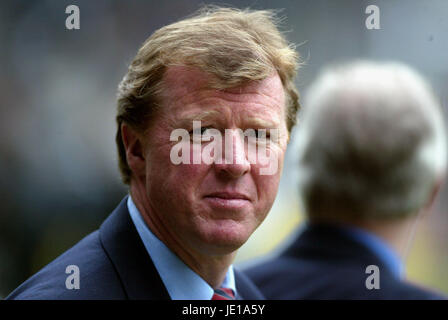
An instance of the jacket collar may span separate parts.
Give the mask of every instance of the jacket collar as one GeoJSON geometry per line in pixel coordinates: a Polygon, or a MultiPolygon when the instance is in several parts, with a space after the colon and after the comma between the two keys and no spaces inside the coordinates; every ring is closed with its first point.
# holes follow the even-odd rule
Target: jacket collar
{"type": "Polygon", "coordinates": [[[101,242],[108,256],[115,268],[120,278],[124,290],[128,298],[134,300],[144,299],[149,300],[170,299],[169,295],[164,286],[162,281],[139,236],[131,219],[126,205],[127,197],[125,197],[118,206],[103,223],[100,228],[100,236],[101,242]]]}
{"type": "Polygon", "coordinates": [[[312,259],[323,260],[330,262],[363,264],[367,266],[371,264],[381,266],[381,269],[393,276],[393,272],[389,267],[377,253],[373,251],[367,246],[354,239],[336,225],[324,223],[315,223],[311,224],[305,223],[294,236],[290,243],[281,254],[288,256],[312,259]]]}
{"type": "MultiPolygon", "coordinates": [[[[153,263],[144,246],[132,221],[127,208],[127,195],[103,223],[100,228],[100,240],[108,256],[117,272],[124,290],[128,299],[137,300],[169,300],[170,297],[153,263]]],[[[263,299],[262,295],[249,279],[235,268],[235,278],[238,295],[236,299],[250,299],[252,300],[263,299]]]]}

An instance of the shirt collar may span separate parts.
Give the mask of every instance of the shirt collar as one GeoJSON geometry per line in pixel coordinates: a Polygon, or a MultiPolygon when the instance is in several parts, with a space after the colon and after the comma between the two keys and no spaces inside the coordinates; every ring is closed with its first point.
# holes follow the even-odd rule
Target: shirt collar
{"type": "MultiPolygon", "coordinates": [[[[191,269],[180,259],[161,241],[155,236],[146,224],[130,195],[129,196],[127,202],[128,211],[140,237],[158,272],[172,300],[210,300],[214,294],[214,290],[210,285],[191,269]]],[[[231,265],[228,270],[222,286],[233,290],[236,297],[236,290],[233,266],[231,265]]]]}
{"type": "Polygon", "coordinates": [[[363,229],[351,226],[343,226],[339,225],[340,230],[341,230],[346,234],[356,241],[362,244],[368,248],[376,254],[381,260],[392,272],[397,277],[402,279],[404,276],[404,265],[401,259],[396,251],[382,239],[374,234],[363,229]]]}

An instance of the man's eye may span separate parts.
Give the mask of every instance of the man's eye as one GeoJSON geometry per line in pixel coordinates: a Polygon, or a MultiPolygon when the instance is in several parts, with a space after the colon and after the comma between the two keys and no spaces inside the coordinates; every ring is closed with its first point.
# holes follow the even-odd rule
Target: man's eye
{"type": "Polygon", "coordinates": [[[249,135],[254,137],[257,139],[269,139],[270,133],[269,135],[269,130],[263,129],[251,129],[249,135]]]}
{"type": "Polygon", "coordinates": [[[201,127],[194,130],[190,131],[190,136],[191,134],[192,138],[195,137],[196,137],[201,139],[210,134],[210,129],[213,129],[210,127],[201,127]]]}
{"type": "Polygon", "coordinates": [[[206,130],[210,129],[207,127],[203,127],[196,129],[191,132],[195,135],[203,135],[206,131],[206,130]]]}

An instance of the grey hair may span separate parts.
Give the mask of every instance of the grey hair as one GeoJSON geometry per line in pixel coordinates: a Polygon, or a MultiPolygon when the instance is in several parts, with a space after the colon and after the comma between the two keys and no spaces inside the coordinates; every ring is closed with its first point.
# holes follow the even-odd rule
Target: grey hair
{"type": "Polygon", "coordinates": [[[426,82],[416,71],[405,65],[393,62],[383,63],[364,61],[358,61],[353,63],[331,67],[322,73],[307,92],[304,107],[299,117],[297,148],[299,159],[299,186],[303,207],[309,218],[338,218],[330,215],[344,215],[361,218],[397,218],[414,214],[427,204],[436,182],[445,173],[447,162],[446,134],[442,111],[437,100],[426,82]]]}

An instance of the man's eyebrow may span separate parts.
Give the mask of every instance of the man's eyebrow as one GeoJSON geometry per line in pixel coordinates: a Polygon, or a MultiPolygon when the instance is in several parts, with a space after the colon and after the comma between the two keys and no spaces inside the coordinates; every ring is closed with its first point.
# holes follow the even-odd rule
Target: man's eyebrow
{"type": "Polygon", "coordinates": [[[189,113],[181,116],[181,123],[185,125],[191,125],[193,121],[206,121],[211,120],[222,119],[223,115],[223,113],[216,110],[205,110],[207,111],[203,111],[194,113],[189,113]]]}
{"type": "MultiPolygon", "coordinates": [[[[225,115],[223,112],[216,110],[208,110],[194,113],[189,113],[182,115],[180,123],[183,127],[187,127],[192,125],[193,121],[216,121],[222,120],[225,115]]],[[[249,127],[260,128],[275,128],[279,126],[277,119],[272,118],[250,117],[245,117],[241,119],[240,125],[247,128],[249,127]]]]}
{"type": "Polygon", "coordinates": [[[247,127],[254,127],[259,129],[262,128],[275,128],[279,126],[278,120],[277,122],[276,119],[271,118],[267,119],[258,117],[248,117],[243,120],[244,125],[247,127]]]}

